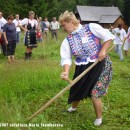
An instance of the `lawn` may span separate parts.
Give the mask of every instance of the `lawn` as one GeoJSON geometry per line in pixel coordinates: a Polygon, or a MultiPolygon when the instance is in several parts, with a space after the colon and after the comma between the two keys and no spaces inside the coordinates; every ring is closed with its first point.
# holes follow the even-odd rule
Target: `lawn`
{"type": "MultiPolygon", "coordinates": [[[[95,115],[91,100],[87,99],[82,101],[81,102],[77,111],[71,114],[64,112],[69,106],[67,103],[68,91],[58,99],[47,109],[42,113],[29,122],[27,122],[27,118],[30,116],[59,92],[68,85],[68,83],[60,79],[60,73],[62,72],[62,68],[60,65],[60,45],[66,34],[60,31],[58,41],[50,39],[50,37],[43,42],[39,44],[38,48],[34,49],[31,61],[25,61],[24,58],[25,46],[21,37],[21,43],[17,44],[16,53],[16,62],[8,65],[7,58],[0,55],[0,76],[1,74],[0,83],[0,107],[1,105],[0,114],[0,130],[19,130],[18,125],[24,126],[20,128],[23,130],[29,129],[30,130],[62,130],[100,130],[130,130],[130,54],[126,57],[125,57],[123,62],[120,61],[118,56],[114,51],[110,52],[110,56],[113,63],[113,79],[110,85],[109,90],[107,95],[102,98],[103,102],[103,123],[100,127],[96,127],[92,124],[95,118],[95,115]],[[44,127],[48,124],[56,125],[60,125],[63,127],[44,127]]],[[[72,78],[75,66],[74,67],[74,63],[71,68],[70,78],[72,78]]]]}

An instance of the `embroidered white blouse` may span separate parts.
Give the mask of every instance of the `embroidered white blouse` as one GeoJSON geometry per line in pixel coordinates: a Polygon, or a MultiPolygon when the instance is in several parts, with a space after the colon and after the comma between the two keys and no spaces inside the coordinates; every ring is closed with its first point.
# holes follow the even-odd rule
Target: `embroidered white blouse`
{"type": "MultiPolygon", "coordinates": [[[[104,41],[102,42],[105,42],[111,39],[113,40],[115,37],[112,33],[111,35],[111,32],[107,29],[102,28],[99,24],[94,23],[90,23],[89,26],[89,27],[91,31],[94,35],[102,40],[104,41]]],[[[68,38],[65,38],[62,43],[61,46],[60,50],[61,60],[61,65],[64,66],[66,64],[71,65],[72,63],[72,55],[69,43],[67,39],[68,38]]],[[[84,65],[89,63],[90,62],[95,62],[95,60],[90,60],[90,58],[87,62],[83,62],[82,64],[82,62],[78,63],[75,61],[75,64],[78,65],[84,65]]],[[[81,23],[78,28],[78,29],[73,32],[72,33],[72,34],[79,31],[82,27],[81,23]]]]}
{"type": "Polygon", "coordinates": [[[22,25],[27,25],[29,22],[33,28],[34,26],[34,24],[37,28],[38,24],[37,20],[33,19],[33,20],[26,18],[24,18],[21,22],[22,25]]]}

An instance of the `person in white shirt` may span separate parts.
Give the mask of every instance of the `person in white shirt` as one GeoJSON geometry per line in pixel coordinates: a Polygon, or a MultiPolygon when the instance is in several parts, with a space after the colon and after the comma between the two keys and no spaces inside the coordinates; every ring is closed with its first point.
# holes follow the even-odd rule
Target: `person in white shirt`
{"type": "Polygon", "coordinates": [[[19,20],[19,14],[17,14],[16,13],[15,18],[13,21],[14,25],[15,23],[16,29],[16,43],[19,43],[20,41],[20,37],[21,27],[20,29],[21,24],[21,20],[19,20]]]}
{"type": "Polygon", "coordinates": [[[128,55],[128,51],[130,48],[130,28],[129,26],[126,38],[123,49],[124,49],[124,52],[126,56],[128,55]]]}
{"type": "Polygon", "coordinates": [[[66,11],[59,17],[59,21],[62,27],[68,34],[68,35],[63,41],[61,45],[60,53],[61,57],[61,64],[63,67],[63,71],[61,74],[61,78],[64,80],[68,81],[69,79],[69,73],[72,62],[72,56],[76,57],[75,58],[75,64],[76,66],[74,75],[73,79],[74,79],[87,69],[90,66],[98,59],[100,62],[95,66],[84,76],[75,84],[71,87],[68,100],[68,103],[70,103],[73,105],[66,111],[71,112],[72,112],[76,110],[78,105],[80,101],[88,97],[90,97],[92,100],[94,107],[96,116],[96,120],[94,121],[94,125],[98,126],[102,124],[102,102],[100,97],[104,96],[107,92],[109,84],[112,78],[112,64],[110,59],[108,55],[106,55],[106,52],[112,42],[112,41],[115,37],[108,30],[103,28],[99,25],[94,23],[87,24],[85,25],[81,25],[73,13],[71,12],[66,11]],[[100,42],[103,41],[103,43],[100,42]]]}
{"type": "Polygon", "coordinates": [[[4,38],[3,33],[3,26],[8,22],[3,18],[3,14],[4,13],[0,12],[0,53],[1,51],[1,46],[2,48],[3,55],[7,56],[5,55],[7,55],[7,50],[4,38]]]}
{"type": "Polygon", "coordinates": [[[35,14],[34,11],[30,11],[29,14],[29,18],[25,18],[21,21],[22,25],[25,25],[25,27],[24,29],[21,25],[21,29],[22,28],[26,31],[25,36],[25,43],[26,49],[25,56],[25,60],[30,60],[31,56],[32,56],[32,52],[33,48],[37,47],[36,34],[36,30],[38,27],[38,23],[36,19],[34,19],[35,14]]]}
{"type": "Polygon", "coordinates": [[[114,43],[115,44],[116,44],[115,48],[115,52],[119,55],[121,61],[123,61],[124,56],[123,58],[122,47],[123,45],[126,37],[126,33],[124,29],[123,29],[121,24],[119,24],[117,28],[113,29],[113,31],[112,31],[115,36],[114,43]]]}
{"type": "Polygon", "coordinates": [[[53,40],[55,35],[57,41],[58,38],[58,35],[59,23],[60,22],[56,21],[56,17],[53,17],[53,20],[50,24],[50,26],[52,38],[53,40]]]}

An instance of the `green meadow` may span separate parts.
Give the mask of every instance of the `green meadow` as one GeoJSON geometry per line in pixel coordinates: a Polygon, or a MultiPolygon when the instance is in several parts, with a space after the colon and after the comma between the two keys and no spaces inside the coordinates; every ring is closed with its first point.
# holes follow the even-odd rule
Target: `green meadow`
{"type": "MultiPolygon", "coordinates": [[[[70,83],[68,83],[60,79],[60,75],[62,71],[62,67],[60,65],[60,46],[66,34],[59,30],[59,37],[58,41],[51,39],[49,34],[49,38],[40,43],[37,49],[36,47],[33,51],[32,59],[28,61],[24,60],[25,47],[23,41],[23,35],[21,38],[21,43],[17,44],[16,53],[16,62],[8,65],[7,58],[0,55],[0,130],[63,130],[124,130],[130,130],[130,53],[126,58],[125,56],[123,62],[120,61],[118,55],[114,51],[114,50],[110,52],[110,56],[113,63],[113,79],[110,85],[108,90],[108,94],[102,98],[103,102],[103,124],[98,127],[94,127],[93,123],[95,119],[95,115],[92,103],[90,99],[82,100],[76,112],[72,113],[68,113],[64,112],[70,105],[67,104],[68,91],[58,99],[48,108],[29,122],[27,122],[27,118],[31,116],[35,112],[70,83]],[[44,124],[61,124],[63,127],[45,127],[44,124]],[[18,124],[24,125],[21,128],[17,127],[18,124]]],[[[71,68],[70,79],[72,79],[73,74],[75,66],[74,67],[74,63],[71,68]]]]}

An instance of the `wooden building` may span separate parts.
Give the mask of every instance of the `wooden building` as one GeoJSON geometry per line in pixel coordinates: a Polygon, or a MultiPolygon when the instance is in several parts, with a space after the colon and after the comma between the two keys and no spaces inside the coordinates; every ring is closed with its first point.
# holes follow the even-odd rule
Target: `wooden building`
{"type": "Polygon", "coordinates": [[[81,6],[77,5],[75,10],[75,14],[78,19],[80,19],[80,20],[82,24],[91,23],[97,23],[101,25],[105,28],[110,28],[111,26],[111,24],[114,28],[118,26],[118,24],[122,24],[124,29],[128,30],[127,29],[128,27],[125,23],[124,19],[118,7],[106,7],[90,6],[81,6]]]}

